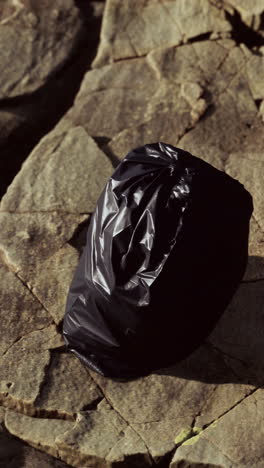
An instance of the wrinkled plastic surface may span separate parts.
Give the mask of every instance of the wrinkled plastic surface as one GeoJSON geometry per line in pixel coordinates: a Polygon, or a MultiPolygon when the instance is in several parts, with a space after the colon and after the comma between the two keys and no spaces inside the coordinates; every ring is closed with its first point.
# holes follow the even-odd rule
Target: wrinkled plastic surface
{"type": "Polygon", "coordinates": [[[143,146],[130,152],[119,165],[110,179],[99,199],[88,229],[86,244],[69,290],[63,326],[63,334],[68,349],[80,358],[86,366],[108,377],[124,379],[144,375],[152,371],[175,363],[191,353],[210,333],[231,299],[244,273],[247,263],[249,222],[253,209],[251,196],[239,182],[201,160],[182,150],[162,142],[143,146]]]}

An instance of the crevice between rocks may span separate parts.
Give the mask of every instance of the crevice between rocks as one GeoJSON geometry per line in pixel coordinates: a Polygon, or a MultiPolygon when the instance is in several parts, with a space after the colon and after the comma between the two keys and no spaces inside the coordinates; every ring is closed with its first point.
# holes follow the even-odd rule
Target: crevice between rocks
{"type": "Polygon", "coordinates": [[[36,91],[27,95],[4,99],[0,101],[0,111],[10,111],[19,117],[19,115],[23,116],[23,120],[16,130],[10,134],[1,150],[2,155],[0,169],[3,176],[0,185],[0,199],[15,176],[19,171],[23,162],[27,157],[42,137],[50,131],[72,105],[80,87],[84,74],[88,71],[95,56],[98,44],[101,25],[101,17],[92,16],[93,12],[92,6],[81,0],[76,0],[76,5],[79,9],[83,22],[83,29],[73,51],[63,65],[47,79],[46,83],[36,91]]]}
{"type": "MultiPolygon", "coordinates": [[[[98,388],[109,405],[112,409],[112,410],[116,412],[120,417],[127,425],[129,427],[137,434],[146,448],[147,454],[150,460],[151,464],[152,465],[157,466],[150,452],[148,447],[145,442],[142,438],[141,436],[130,423],[130,422],[126,420],[124,416],[120,413],[120,411],[115,408],[113,404],[109,398],[105,393],[102,388],[93,376],[91,372],[87,369],[87,371],[90,376],[92,380],[98,388]]],[[[160,467],[158,468],[162,468],[164,467],[160,467]]]]}
{"type": "Polygon", "coordinates": [[[20,271],[16,272],[15,271],[15,276],[17,277],[30,293],[32,296],[41,306],[48,314],[53,322],[48,325],[54,324],[56,327],[57,329],[57,325],[55,322],[53,317],[49,311],[39,298],[35,295],[30,287],[27,283],[27,282],[23,280],[23,279],[20,275],[20,271]]]}
{"type": "Polygon", "coordinates": [[[228,20],[232,27],[231,34],[231,38],[235,41],[237,45],[244,44],[250,49],[252,53],[258,54],[257,48],[264,45],[264,37],[260,34],[249,27],[243,22],[241,17],[238,11],[234,10],[233,14],[226,11],[227,20],[228,20]]]}
{"type": "MultiPolygon", "coordinates": [[[[253,395],[256,391],[260,389],[262,387],[256,387],[246,395],[224,412],[216,419],[204,425],[202,429],[198,431],[193,431],[197,433],[192,434],[190,431],[190,436],[187,436],[182,442],[178,444],[176,450],[182,445],[183,445],[186,440],[190,439],[197,436],[197,440],[204,432],[204,431],[212,426],[216,425],[222,418],[235,408],[242,402],[246,399],[253,395]]],[[[197,416],[195,416],[193,420],[192,426],[191,430],[195,427],[195,423],[197,416]]]]}

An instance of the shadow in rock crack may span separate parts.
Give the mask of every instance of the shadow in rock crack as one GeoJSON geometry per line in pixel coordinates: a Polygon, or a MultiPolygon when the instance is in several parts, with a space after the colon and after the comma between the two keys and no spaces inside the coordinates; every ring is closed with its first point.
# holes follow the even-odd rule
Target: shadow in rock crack
{"type": "MultiPolygon", "coordinates": [[[[264,382],[264,279],[250,280],[241,283],[232,300],[212,332],[202,345],[184,360],[173,366],[159,370],[155,374],[170,375],[187,379],[219,384],[224,383],[241,383],[261,386],[264,382]]],[[[260,257],[249,257],[249,265],[253,263],[256,272],[263,270],[264,258],[260,257]]]]}
{"type": "Polygon", "coordinates": [[[13,468],[30,467],[53,468],[73,468],[73,467],[60,460],[53,457],[30,446],[26,443],[20,440],[16,437],[7,432],[5,428],[0,428],[0,468],[13,468]]]}
{"type": "Polygon", "coordinates": [[[83,27],[77,44],[66,62],[56,72],[52,74],[43,86],[33,93],[0,100],[1,129],[0,146],[1,151],[0,166],[0,199],[19,170],[23,162],[42,137],[49,132],[72,105],[79,89],[84,75],[89,68],[95,56],[98,44],[101,24],[101,16],[94,16],[92,6],[76,0],[76,4],[83,19],[83,27]]]}

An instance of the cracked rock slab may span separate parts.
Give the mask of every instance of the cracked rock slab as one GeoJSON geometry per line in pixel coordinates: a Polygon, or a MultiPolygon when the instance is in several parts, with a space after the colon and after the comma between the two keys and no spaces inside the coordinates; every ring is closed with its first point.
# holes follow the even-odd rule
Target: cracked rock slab
{"type": "Polygon", "coordinates": [[[0,238],[0,250],[2,259],[14,272],[19,272],[26,281],[30,278],[35,279],[35,271],[40,269],[40,265],[52,257],[67,241],[71,239],[75,231],[79,224],[87,219],[88,215],[79,215],[56,212],[18,213],[1,212],[0,208],[0,224],[5,228],[1,231],[0,238]]]}
{"type": "Polygon", "coordinates": [[[59,457],[58,449],[55,442],[56,438],[68,431],[74,426],[74,422],[60,419],[33,418],[8,409],[6,412],[5,423],[7,430],[12,434],[31,445],[31,446],[43,451],[55,457],[59,457]]]}
{"type": "Polygon", "coordinates": [[[36,0],[29,2],[25,0],[1,0],[0,16],[0,99],[12,97],[30,93],[37,90],[49,79],[50,75],[57,71],[71,55],[82,34],[83,26],[79,11],[73,0],[40,1],[36,0]]]}
{"type": "Polygon", "coordinates": [[[0,294],[0,306],[1,328],[0,353],[1,354],[5,353],[11,345],[21,338],[22,336],[34,331],[34,330],[44,328],[52,323],[52,318],[48,313],[14,274],[12,271],[11,273],[4,264],[0,264],[1,287],[0,294]]]}
{"type": "Polygon", "coordinates": [[[80,413],[77,418],[76,423],[72,429],[56,438],[56,444],[59,450],[60,455],[63,460],[78,467],[87,465],[92,466],[97,466],[104,461],[111,450],[124,436],[124,430],[126,426],[121,418],[110,407],[108,411],[91,411],[80,413]]]}
{"type": "Polygon", "coordinates": [[[115,382],[92,373],[93,377],[112,406],[129,424],[140,436],[146,445],[153,459],[157,461],[172,451],[176,444],[175,440],[183,430],[190,430],[194,421],[200,429],[218,418],[247,395],[252,390],[252,386],[244,383],[242,378],[238,379],[231,368],[229,368],[220,354],[208,346],[202,346],[187,359],[178,364],[167,369],[162,369],[157,373],[129,382],[115,382]]]}
{"type": "Polygon", "coordinates": [[[36,296],[49,312],[56,324],[59,324],[63,319],[68,291],[73,275],[78,263],[79,255],[75,248],[72,247],[68,244],[66,244],[53,255],[41,263],[37,263],[33,276],[32,271],[27,270],[20,273],[21,277],[25,280],[35,296],[36,296]]]}
{"type": "Polygon", "coordinates": [[[28,158],[1,201],[0,211],[21,212],[47,212],[56,211],[75,214],[91,212],[107,180],[112,172],[112,167],[107,157],[101,152],[96,144],[82,127],[74,127],[65,132],[54,131],[42,139],[28,158]]]}
{"type": "Polygon", "coordinates": [[[37,450],[13,436],[5,429],[4,424],[5,415],[4,408],[0,406],[0,468],[36,468],[34,467],[42,468],[71,468],[70,466],[59,460],[37,450]]]}
{"type": "Polygon", "coordinates": [[[217,421],[211,425],[197,436],[190,439],[185,442],[177,449],[169,468],[175,468],[179,466],[196,466],[196,464],[200,464],[208,466],[218,466],[222,468],[245,467],[263,467],[263,435],[262,431],[263,421],[264,395],[262,390],[258,390],[246,398],[230,411],[217,421]]]}
{"type": "Polygon", "coordinates": [[[166,82],[161,82],[160,90],[153,96],[150,104],[147,107],[146,112],[153,116],[149,120],[134,127],[126,129],[115,136],[107,146],[120,160],[133,148],[139,146],[146,141],[165,141],[170,144],[174,144],[189,128],[193,127],[205,112],[207,108],[207,104],[205,100],[200,98],[204,90],[196,83],[189,83],[189,86],[166,82]]]}
{"type": "Polygon", "coordinates": [[[41,330],[34,331],[24,336],[12,345],[0,360],[0,400],[2,405],[30,414],[34,414],[34,403],[39,394],[40,389],[45,376],[45,372],[50,362],[50,350],[64,345],[62,337],[56,330],[55,326],[51,325],[41,330]]]}
{"type": "Polygon", "coordinates": [[[51,352],[51,359],[45,374],[45,379],[42,383],[40,392],[34,405],[36,408],[36,414],[53,414],[55,418],[59,416],[70,419],[73,418],[76,413],[90,406],[99,399],[102,398],[102,394],[85,369],[76,357],[67,353],[55,352],[51,352]]]}
{"type": "Polygon", "coordinates": [[[142,439],[132,428],[128,426],[124,431],[124,436],[120,439],[117,442],[111,449],[106,458],[107,461],[114,464],[118,463],[128,468],[133,468],[135,467],[142,468],[153,465],[149,456],[148,450],[142,439]]]}
{"type": "Polygon", "coordinates": [[[101,34],[101,39],[97,55],[93,63],[93,67],[100,67],[108,63],[126,58],[144,55],[158,47],[167,47],[179,44],[206,33],[225,33],[231,30],[231,26],[225,18],[225,12],[217,8],[206,0],[194,0],[191,5],[183,0],[171,0],[159,1],[148,0],[143,4],[138,0],[130,2],[123,2],[119,0],[108,0],[105,9],[101,34]]]}
{"type": "Polygon", "coordinates": [[[214,77],[217,68],[228,53],[225,47],[211,41],[204,41],[197,50],[191,44],[152,51],[148,56],[140,59],[127,60],[87,72],[72,109],[66,115],[58,126],[71,122],[75,125],[82,125],[93,137],[107,139],[112,138],[124,130],[131,129],[132,133],[139,127],[138,135],[132,136],[131,144],[135,144],[136,140],[147,138],[155,137],[155,141],[162,135],[175,143],[175,139],[185,131],[190,125],[194,125],[204,113],[207,107],[207,102],[200,94],[210,77],[214,77]],[[193,83],[200,91],[195,99],[192,88],[182,90],[187,81],[193,83]],[[168,130],[161,122],[168,122],[168,130]],[[141,123],[146,128],[140,129],[141,123]],[[111,108],[114,101],[114,110],[111,108]],[[197,62],[199,66],[194,66],[197,62]]]}

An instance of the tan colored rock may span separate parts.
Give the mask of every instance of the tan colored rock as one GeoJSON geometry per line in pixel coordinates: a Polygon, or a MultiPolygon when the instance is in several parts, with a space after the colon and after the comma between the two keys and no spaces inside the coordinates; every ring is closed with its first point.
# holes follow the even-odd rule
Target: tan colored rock
{"type": "Polygon", "coordinates": [[[74,422],[60,419],[33,418],[16,412],[11,410],[6,411],[5,425],[9,432],[34,447],[52,455],[58,458],[59,454],[56,444],[56,438],[70,430],[74,427],[74,422]]]}
{"type": "MultiPolygon", "coordinates": [[[[107,146],[118,158],[122,159],[131,149],[147,143],[152,143],[158,141],[162,141],[174,145],[177,140],[193,125],[193,114],[195,106],[199,107],[199,95],[196,99],[192,95],[191,90],[191,103],[189,98],[182,94],[182,89],[177,85],[170,83],[161,81],[160,89],[153,97],[147,108],[148,114],[154,116],[148,120],[134,127],[126,129],[115,136],[107,146]]],[[[204,113],[207,105],[205,104],[201,111],[201,115],[204,113]]],[[[197,115],[197,120],[201,117],[197,115]]]]}
{"type": "Polygon", "coordinates": [[[152,68],[144,59],[134,59],[90,71],[86,74],[79,92],[76,98],[73,108],[69,110],[66,116],[63,120],[67,119],[77,125],[82,125],[91,136],[96,137],[112,138],[117,133],[128,127],[132,127],[146,120],[150,114],[147,111],[147,107],[154,93],[160,89],[160,83],[156,76],[156,72],[152,68]]]}
{"type": "Polygon", "coordinates": [[[161,369],[158,373],[130,382],[115,382],[92,373],[93,377],[97,382],[108,400],[116,411],[121,414],[124,418],[142,438],[149,450],[152,457],[156,460],[168,453],[175,447],[175,440],[182,431],[192,427],[194,422],[200,429],[222,415],[242,399],[252,390],[252,386],[242,381],[248,382],[247,375],[238,379],[232,368],[228,366],[220,353],[209,346],[202,346],[187,359],[167,369],[161,369]]]}
{"type": "Polygon", "coordinates": [[[14,272],[25,272],[25,279],[36,277],[34,272],[36,268],[41,269],[40,264],[53,256],[67,241],[71,239],[79,224],[88,218],[88,215],[79,215],[56,212],[18,213],[0,212],[0,224],[5,227],[0,234],[0,250],[2,258],[10,267],[14,272]]]}
{"type": "Polygon", "coordinates": [[[34,0],[30,2],[23,0],[5,0],[1,2],[0,18],[0,62],[1,66],[0,81],[0,99],[31,93],[39,88],[47,81],[51,74],[56,72],[66,61],[71,55],[83,31],[83,25],[79,11],[72,0],[61,1],[57,0],[55,2],[34,0]]]}
{"type": "MultiPolygon", "coordinates": [[[[207,115],[202,119],[198,121],[194,128],[184,135],[178,143],[179,146],[206,160],[220,169],[223,169],[223,164],[229,156],[229,152],[244,151],[243,137],[246,137],[249,132],[249,128],[255,121],[257,114],[257,108],[252,97],[247,83],[242,73],[233,77],[232,82],[227,90],[222,89],[222,83],[224,78],[219,79],[219,85],[222,90],[219,95],[213,96],[211,106],[209,106],[207,115]]],[[[214,87],[216,86],[218,78],[217,73],[214,87]]],[[[218,73],[221,75],[221,68],[218,73]]]]}
{"type": "Polygon", "coordinates": [[[52,323],[52,318],[49,314],[33,296],[18,278],[11,272],[7,268],[4,264],[0,264],[1,287],[0,294],[0,312],[1,328],[0,351],[0,355],[6,352],[10,346],[22,337],[35,330],[44,328],[52,323]]]}
{"type": "Polygon", "coordinates": [[[189,415],[185,416],[157,421],[143,423],[139,424],[135,423],[133,427],[143,440],[148,448],[152,458],[157,462],[163,457],[171,452],[175,448],[177,440],[182,437],[183,433],[190,431],[193,423],[193,418],[189,415]]]}
{"type": "Polygon", "coordinates": [[[264,394],[262,389],[256,391],[251,395],[246,398],[239,404],[197,436],[188,440],[178,448],[171,463],[170,468],[175,468],[179,466],[194,466],[197,464],[202,464],[208,466],[218,466],[226,468],[241,467],[263,467],[263,452],[262,431],[255,428],[261,428],[263,424],[264,394]]]}
{"type": "Polygon", "coordinates": [[[104,461],[112,449],[124,436],[124,431],[126,427],[126,423],[119,417],[115,411],[109,408],[109,411],[91,411],[80,413],[77,418],[76,423],[72,429],[65,433],[57,437],[55,442],[61,458],[68,463],[72,464],[77,467],[88,466],[97,466],[100,462],[104,467],[104,461]]]}
{"type": "Polygon", "coordinates": [[[28,285],[32,290],[33,294],[36,296],[49,312],[56,324],[59,324],[62,320],[64,316],[67,296],[69,288],[71,282],[78,263],[79,257],[78,251],[68,244],[66,244],[54,254],[42,263],[41,262],[37,263],[33,276],[32,271],[27,270],[24,272],[19,273],[25,282],[26,280],[28,285]]]}
{"type": "Polygon", "coordinates": [[[90,376],[85,368],[75,356],[67,353],[59,353],[53,352],[51,356],[51,360],[45,376],[45,380],[41,387],[40,392],[35,402],[36,414],[44,415],[50,413],[56,417],[60,416],[69,419],[73,418],[77,412],[86,409],[101,398],[102,394],[90,376]]]}
{"type": "Polygon", "coordinates": [[[191,112],[190,97],[192,100],[192,91],[189,91],[189,102],[183,97],[179,87],[187,82],[193,83],[202,88],[208,81],[214,77],[218,68],[230,50],[223,46],[221,42],[206,41],[204,42],[176,47],[154,50],[146,58],[127,60],[87,72],[74,105],[63,120],[74,122],[74,125],[82,125],[92,136],[112,138],[122,131],[127,129],[133,131],[142,125],[150,123],[149,129],[154,133],[156,127],[160,135],[162,124],[157,121],[162,120],[164,128],[166,121],[171,129],[170,138],[175,140],[175,128],[174,119],[179,122],[183,118],[183,128],[186,128],[186,118],[182,115],[185,110],[191,112]],[[111,106],[114,101],[114,108],[111,106]]]}
{"type": "Polygon", "coordinates": [[[264,279],[264,233],[261,229],[259,225],[256,221],[253,214],[250,223],[249,248],[249,255],[247,268],[244,276],[243,281],[250,281],[255,280],[264,279]]]}
{"type": "Polygon", "coordinates": [[[96,144],[89,136],[82,127],[75,127],[69,129],[66,133],[56,130],[44,138],[33,151],[12,183],[2,200],[0,210],[14,212],[47,212],[58,211],[75,214],[91,212],[106,182],[112,171],[112,167],[107,157],[101,152],[96,144]]]}
{"type": "MultiPolygon", "coordinates": [[[[71,468],[63,462],[51,456],[33,448],[10,434],[5,428],[1,430],[0,426],[0,464],[1,468],[36,468],[34,467],[43,468],[71,468]]],[[[3,407],[0,407],[0,415],[4,409],[3,407]]],[[[1,415],[0,417],[0,425],[1,423],[1,415]]]]}
{"type": "Polygon", "coordinates": [[[196,0],[189,4],[181,0],[177,1],[173,0],[161,2],[148,0],[143,4],[138,0],[128,3],[117,0],[108,0],[104,13],[100,44],[97,56],[93,63],[93,67],[99,67],[107,63],[130,57],[146,55],[150,50],[159,47],[168,47],[179,44],[202,34],[213,32],[226,32],[231,30],[231,26],[226,20],[224,11],[218,9],[207,0],[202,1],[196,0]]]}
{"type": "Polygon", "coordinates": [[[138,467],[144,467],[151,466],[152,462],[149,456],[147,448],[143,441],[139,436],[132,428],[128,426],[124,431],[124,436],[120,439],[117,442],[111,449],[106,458],[107,461],[114,464],[118,463],[129,468],[138,467]]]}
{"type": "MultiPolygon", "coordinates": [[[[263,84],[264,66],[264,52],[260,55],[252,55],[247,63],[247,68],[246,68],[248,80],[253,97],[257,100],[260,99],[264,99],[264,88],[263,84]]],[[[263,9],[264,11],[264,6],[263,9]]]]}
{"type": "Polygon", "coordinates": [[[259,108],[259,115],[264,123],[264,100],[262,100],[262,101],[259,108]]]}
{"type": "Polygon", "coordinates": [[[41,330],[32,332],[24,336],[11,346],[4,355],[0,362],[0,400],[2,405],[22,411],[28,414],[34,414],[34,403],[39,393],[43,381],[45,377],[45,371],[50,362],[50,349],[61,347],[64,343],[60,334],[56,331],[55,327],[52,325],[41,330]]]}
{"type": "Polygon", "coordinates": [[[99,406],[98,411],[91,411],[79,413],[77,417],[76,422],[59,419],[34,418],[20,414],[10,410],[6,411],[5,424],[10,433],[25,441],[33,447],[40,449],[69,463],[76,467],[93,466],[114,466],[115,463],[122,463],[124,460],[125,466],[132,467],[134,462],[139,463],[135,466],[147,466],[151,464],[147,449],[144,443],[131,427],[127,427],[127,425],[110,406],[104,400],[99,406]]]}

